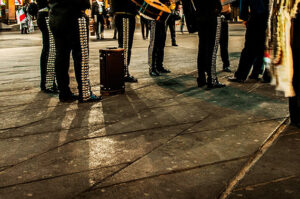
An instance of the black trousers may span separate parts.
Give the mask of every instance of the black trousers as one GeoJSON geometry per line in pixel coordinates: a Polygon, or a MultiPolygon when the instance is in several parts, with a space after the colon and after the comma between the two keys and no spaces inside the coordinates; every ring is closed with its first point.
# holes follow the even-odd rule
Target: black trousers
{"type": "Polygon", "coordinates": [[[217,80],[216,68],[216,64],[217,54],[219,44],[221,27],[221,18],[217,17],[205,22],[200,22],[199,25],[199,29],[198,34],[199,38],[198,57],[197,65],[198,69],[198,80],[202,82],[206,82],[206,78],[205,73],[206,72],[208,77],[207,80],[211,82],[212,84],[212,82],[217,80]]]}
{"type": "Polygon", "coordinates": [[[149,26],[150,21],[141,16],[140,19],[141,27],[142,37],[145,38],[143,39],[148,38],[150,30],[150,24],[149,26]],[[145,32],[145,28],[146,30],[146,35],[145,32]]]}
{"type": "Polygon", "coordinates": [[[168,27],[170,29],[171,39],[171,40],[173,44],[176,43],[176,38],[175,25],[175,21],[173,17],[171,15],[167,21],[167,25],[166,32],[168,27]]]}
{"type": "Polygon", "coordinates": [[[259,16],[255,17],[252,17],[247,23],[247,28],[246,32],[244,49],[242,51],[239,64],[238,69],[235,74],[236,78],[244,80],[247,79],[249,73],[253,65],[257,59],[257,62],[253,70],[259,72],[261,67],[262,67],[262,63],[264,54],[265,44],[265,33],[267,26],[267,17],[263,16],[259,16]]]}
{"type": "Polygon", "coordinates": [[[42,33],[42,39],[43,45],[40,59],[40,63],[41,81],[40,86],[42,90],[51,89],[56,89],[55,80],[55,49],[54,39],[51,31],[50,30],[48,12],[39,12],[37,18],[37,23],[39,28],[42,33]]]}
{"type": "Polygon", "coordinates": [[[228,49],[229,33],[228,22],[226,18],[222,19],[221,27],[220,44],[220,48],[221,56],[223,64],[223,69],[229,67],[230,65],[228,49]]]}
{"type": "Polygon", "coordinates": [[[135,29],[135,23],[136,23],[134,15],[125,15],[121,14],[123,15],[116,15],[115,18],[115,24],[117,28],[118,34],[118,42],[119,48],[123,48],[125,51],[124,50],[125,55],[124,56],[125,72],[125,76],[129,76],[129,72],[128,68],[130,64],[131,56],[131,51],[133,44],[134,35],[135,29]]]}
{"type": "Polygon", "coordinates": [[[100,37],[99,34],[102,34],[104,31],[104,16],[99,14],[95,16],[97,16],[97,21],[95,29],[96,33],[96,37],[98,38],[100,37]]]}
{"type": "Polygon", "coordinates": [[[165,44],[166,40],[166,24],[161,22],[153,21],[151,21],[151,25],[150,42],[148,50],[148,63],[150,67],[150,69],[154,69],[161,68],[163,67],[164,53],[165,44]]]}
{"type": "Polygon", "coordinates": [[[68,74],[70,62],[70,55],[71,51],[74,62],[74,66],[75,74],[78,85],[79,95],[80,99],[85,100],[89,99],[91,94],[89,78],[89,57],[88,34],[88,17],[83,14],[78,14],[78,16],[50,15],[50,27],[55,39],[56,50],[56,54],[55,67],[58,87],[61,96],[68,95],[71,93],[69,86],[69,74],[68,74]]]}
{"type": "MultiPolygon", "coordinates": [[[[289,106],[290,116],[291,122],[300,126],[300,56],[299,58],[300,48],[298,47],[296,48],[292,48],[293,54],[293,66],[294,71],[293,80],[293,87],[297,96],[293,97],[289,98],[289,106]]],[[[299,21],[300,21],[299,19],[296,24],[295,22],[294,33],[294,37],[296,37],[296,35],[299,35],[300,29],[300,25],[299,21]]]]}

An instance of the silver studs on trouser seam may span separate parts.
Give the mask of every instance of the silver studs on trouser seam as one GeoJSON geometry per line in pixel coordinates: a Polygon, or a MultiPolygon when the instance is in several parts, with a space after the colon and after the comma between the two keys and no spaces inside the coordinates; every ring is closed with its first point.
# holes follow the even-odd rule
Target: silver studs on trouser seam
{"type": "Polygon", "coordinates": [[[151,69],[155,66],[155,63],[153,63],[153,55],[154,47],[155,37],[156,21],[152,20],[154,21],[149,22],[151,23],[150,36],[150,42],[148,50],[148,63],[151,69]]]}
{"type": "Polygon", "coordinates": [[[217,21],[216,34],[215,44],[214,46],[212,58],[211,71],[211,76],[213,81],[216,81],[217,79],[216,65],[217,57],[218,45],[219,47],[221,32],[221,17],[217,17],[217,21]]]}
{"type": "Polygon", "coordinates": [[[125,75],[125,76],[129,75],[128,62],[128,57],[129,41],[129,18],[123,18],[123,43],[124,55],[125,75]]]}
{"type": "Polygon", "coordinates": [[[46,23],[48,31],[49,37],[49,51],[47,63],[46,73],[46,77],[45,88],[48,89],[54,89],[53,86],[55,82],[55,64],[56,52],[56,48],[55,44],[54,37],[50,29],[49,21],[49,17],[46,17],[46,23]]]}
{"type": "Polygon", "coordinates": [[[79,35],[81,50],[81,90],[82,100],[85,101],[89,99],[91,94],[90,84],[89,79],[89,59],[88,40],[88,33],[87,29],[86,18],[84,17],[82,17],[78,19],[79,29],[79,35]]]}

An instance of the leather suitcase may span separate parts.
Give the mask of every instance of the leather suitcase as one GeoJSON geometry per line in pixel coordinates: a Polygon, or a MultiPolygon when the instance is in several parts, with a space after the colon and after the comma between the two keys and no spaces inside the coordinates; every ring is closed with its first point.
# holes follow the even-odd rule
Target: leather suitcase
{"type": "Polygon", "coordinates": [[[125,92],[124,71],[124,49],[118,48],[109,48],[107,49],[101,49],[99,50],[100,54],[100,81],[101,93],[104,95],[111,95],[123,93],[125,92]]]}

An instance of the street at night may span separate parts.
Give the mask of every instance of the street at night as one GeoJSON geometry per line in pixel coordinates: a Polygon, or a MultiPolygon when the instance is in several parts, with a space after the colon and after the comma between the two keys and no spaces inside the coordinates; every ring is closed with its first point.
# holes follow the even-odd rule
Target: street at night
{"type": "MultiPolygon", "coordinates": [[[[177,47],[172,46],[169,34],[166,43],[164,65],[172,72],[158,77],[149,77],[148,54],[149,40],[143,40],[139,28],[137,28],[133,44],[130,72],[138,79],[138,83],[126,83],[126,93],[112,96],[104,96],[102,101],[94,103],[61,103],[57,95],[40,92],[40,69],[39,64],[42,40],[39,30],[29,34],[21,34],[17,31],[1,32],[0,37],[0,107],[0,199],[35,198],[90,198],[117,199],[130,198],[175,199],[252,198],[275,199],[300,198],[300,132],[297,127],[289,126],[288,101],[269,84],[260,81],[248,80],[242,84],[226,81],[233,73],[223,72],[219,52],[217,62],[217,71],[220,83],[225,83],[227,87],[215,89],[198,88],[196,83],[198,40],[197,34],[177,33],[177,47]]],[[[114,30],[106,30],[104,40],[96,40],[94,36],[90,37],[90,75],[92,90],[95,94],[100,95],[99,49],[110,47],[117,47],[117,41],[112,39],[114,30]]],[[[242,24],[230,24],[229,52],[232,71],[236,71],[244,41],[245,29],[242,24]]],[[[77,93],[77,85],[74,76],[73,61],[70,65],[71,86],[72,92],[77,93]]]]}

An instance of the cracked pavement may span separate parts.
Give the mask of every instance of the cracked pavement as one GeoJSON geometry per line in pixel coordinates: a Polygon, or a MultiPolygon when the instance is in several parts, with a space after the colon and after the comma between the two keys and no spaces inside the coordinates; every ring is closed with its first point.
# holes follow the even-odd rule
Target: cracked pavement
{"type": "MultiPolygon", "coordinates": [[[[0,199],[31,198],[140,198],[199,198],[204,199],[218,198],[227,186],[229,181],[238,173],[247,161],[288,116],[288,107],[286,99],[277,95],[270,85],[258,82],[248,82],[244,84],[230,83],[225,80],[233,74],[221,72],[222,64],[218,55],[218,70],[220,81],[226,84],[226,88],[212,90],[198,89],[196,82],[196,65],[198,40],[197,35],[176,33],[179,47],[172,47],[169,34],[165,51],[165,64],[173,73],[155,78],[148,76],[147,56],[148,40],[144,41],[138,29],[136,29],[130,72],[140,81],[136,84],[126,84],[126,94],[107,97],[101,102],[85,104],[71,103],[59,103],[58,96],[42,93],[39,89],[39,59],[41,48],[41,36],[39,32],[23,36],[17,32],[0,32],[0,86],[0,199]]],[[[255,194],[258,187],[267,187],[273,179],[271,174],[266,174],[269,180],[260,179],[262,171],[271,165],[261,165],[257,162],[259,173],[251,173],[242,180],[229,197],[236,198],[258,198],[255,194]],[[249,190],[256,190],[249,194],[249,190]]],[[[94,37],[90,37],[90,74],[92,90],[99,95],[100,84],[99,73],[99,49],[117,46],[117,42],[111,39],[113,32],[108,29],[105,41],[96,41],[94,37]]],[[[230,24],[230,57],[232,69],[236,69],[244,40],[244,28],[238,24],[230,24]]],[[[299,171],[293,170],[282,175],[275,172],[277,179],[287,179],[296,183],[299,179],[299,171]]],[[[76,83],[71,62],[70,72],[72,90],[76,93],[76,83]]],[[[298,129],[290,130],[285,137],[300,135],[298,129]]],[[[290,196],[297,192],[290,191],[290,196]]]]}

